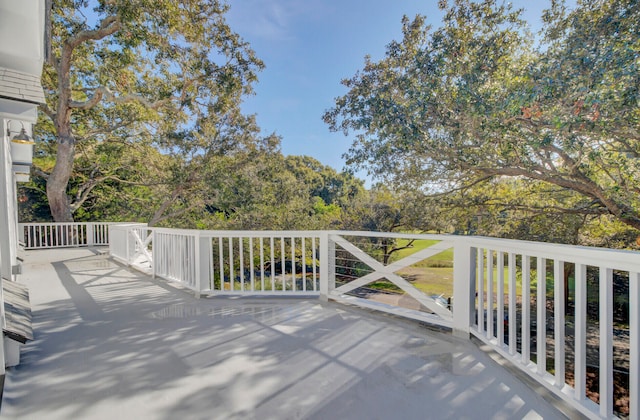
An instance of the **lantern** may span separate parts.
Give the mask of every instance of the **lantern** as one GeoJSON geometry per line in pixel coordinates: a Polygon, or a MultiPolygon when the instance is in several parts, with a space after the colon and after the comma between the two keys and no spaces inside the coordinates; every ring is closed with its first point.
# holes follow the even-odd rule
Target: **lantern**
{"type": "MultiPolygon", "coordinates": [[[[33,146],[35,143],[31,137],[27,133],[23,124],[20,132],[13,137],[10,144],[12,164],[12,169],[15,175],[17,182],[28,182],[29,180],[33,157],[33,146]]],[[[11,136],[11,132],[10,128],[7,128],[7,136],[11,136]]]]}

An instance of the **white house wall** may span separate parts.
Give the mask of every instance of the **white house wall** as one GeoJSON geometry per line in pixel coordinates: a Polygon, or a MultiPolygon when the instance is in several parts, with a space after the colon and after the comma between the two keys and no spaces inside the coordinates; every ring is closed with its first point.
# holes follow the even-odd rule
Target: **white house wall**
{"type": "Polygon", "coordinates": [[[14,174],[13,174],[10,150],[10,139],[7,133],[8,120],[3,119],[2,130],[3,128],[3,141],[0,150],[0,192],[0,196],[4,202],[0,207],[0,242],[2,245],[0,252],[0,273],[3,279],[11,279],[12,275],[12,266],[17,264],[17,202],[14,174]]]}
{"type": "Polygon", "coordinates": [[[45,0],[1,0],[0,5],[0,50],[0,67],[19,71],[37,76],[41,76],[44,51],[45,0]]]}
{"type": "MultiPolygon", "coordinates": [[[[19,121],[23,122],[26,129],[28,124],[35,124],[37,121],[37,108],[34,104],[16,101],[16,100],[0,98],[0,118],[4,118],[6,120],[16,121],[17,126],[20,127],[19,121]]],[[[3,132],[6,134],[6,126],[3,132]]],[[[15,128],[12,124],[12,130],[15,128]]]]}
{"type": "Polygon", "coordinates": [[[32,137],[33,133],[32,127],[37,118],[37,105],[4,99],[0,99],[0,118],[2,122],[2,136],[3,140],[0,152],[0,197],[3,202],[0,206],[0,243],[4,245],[0,251],[0,275],[6,279],[10,279],[12,274],[12,267],[17,265],[18,230],[18,212],[16,178],[13,168],[11,156],[11,138],[20,132],[23,127],[27,134],[32,137]]]}
{"type": "MultiPolygon", "coordinates": [[[[11,155],[11,137],[19,133],[22,126],[32,137],[32,126],[37,120],[37,104],[45,102],[40,81],[44,59],[44,38],[46,18],[45,0],[0,0],[0,137],[2,141],[0,145],[0,322],[4,328],[4,299],[1,286],[4,279],[12,279],[13,267],[17,262],[17,251],[18,239],[16,181],[12,166],[11,155]]],[[[0,345],[0,374],[4,374],[5,361],[4,346],[0,345]]]]}

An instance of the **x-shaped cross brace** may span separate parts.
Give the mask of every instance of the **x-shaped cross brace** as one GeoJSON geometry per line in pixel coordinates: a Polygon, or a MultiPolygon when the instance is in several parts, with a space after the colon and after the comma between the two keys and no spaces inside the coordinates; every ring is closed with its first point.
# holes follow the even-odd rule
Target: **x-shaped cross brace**
{"type": "Polygon", "coordinates": [[[152,256],[148,249],[148,246],[152,239],[153,235],[148,235],[146,239],[143,242],[138,232],[138,230],[134,229],[131,232],[140,251],[135,254],[134,258],[142,254],[146,257],[148,262],[152,265],[152,256]]]}
{"type": "Polygon", "coordinates": [[[439,253],[454,246],[452,241],[442,241],[428,248],[424,249],[386,266],[379,262],[369,255],[342,237],[337,235],[331,238],[344,249],[375,271],[335,289],[332,293],[338,295],[346,293],[382,278],[386,278],[420,303],[444,319],[452,319],[452,315],[451,311],[437,304],[434,299],[424,294],[405,279],[394,273],[400,270],[439,253]]]}

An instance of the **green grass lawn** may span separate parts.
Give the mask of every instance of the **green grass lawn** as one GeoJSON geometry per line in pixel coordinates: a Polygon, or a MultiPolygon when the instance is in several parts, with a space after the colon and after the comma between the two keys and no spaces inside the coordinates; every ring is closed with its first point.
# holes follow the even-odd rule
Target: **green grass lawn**
{"type": "MultiPolygon", "coordinates": [[[[448,297],[452,295],[453,291],[453,249],[451,248],[429,258],[418,262],[407,268],[402,270],[398,273],[413,284],[417,288],[427,294],[443,294],[448,297]]],[[[403,249],[393,253],[389,262],[397,261],[440,242],[436,240],[415,240],[409,248],[403,249]]],[[[367,286],[375,289],[393,292],[402,292],[399,288],[387,280],[381,280],[370,284],[367,286]]],[[[408,245],[410,240],[403,239],[398,241],[397,246],[402,247],[408,245]]]]}
{"type": "MultiPolygon", "coordinates": [[[[441,266],[453,267],[453,248],[451,248],[413,265],[413,267],[443,267],[441,266]]],[[[412,243],[410,248],[403,249],[392,254],[391,261],[396,261],[406,257],[440,242],[436,240],[416,240],[412,243]]],[[[398,247],[406,246],[411,241],[407,240],[398,240],[398,247]]]]}
{"type": "MultiPolygon", "coordinates": [[[[409,281],[417,288],[427,294],[442,294],[447,297],[452,296],[453,292],[453,247],[426,259],[418,262],[398,272],[403,277],[409,281]]],[[[415,240],[409,248],[403,249],[392,254],[390,262],[397,261],[438,243],[438,240],[415,240]]],[[[401,290],[387,280],[381,280],[368,285],[370,287],[382,290],[399,292],[401,290]]],[[[547,285],[547,297],[553,297],[553,271],[551,267],[547,267],[546,281],[547,285]]],[[[516,270],[516,296],[522,296],[522,270],[519,265],[516,270]]],[[[537,285],[537,274],[535,269],[530,270],[531,293],[535,293],[535,289],[537,285]]],[[[497,290],[498,268],[493,267],[493,286],[494,294],[497,290]]],[[[505,294],[508,293],[508,267],[504,266],[505,294]]],[[[402,239],[397,242],[398,248],[408,245],[410,240],[402,239]]],[[[573,291],[574,278],[569,277],[570,287],[573,291]]],[[[487,277],[487,268],[485,267],[485,280],[487,277]]]]}

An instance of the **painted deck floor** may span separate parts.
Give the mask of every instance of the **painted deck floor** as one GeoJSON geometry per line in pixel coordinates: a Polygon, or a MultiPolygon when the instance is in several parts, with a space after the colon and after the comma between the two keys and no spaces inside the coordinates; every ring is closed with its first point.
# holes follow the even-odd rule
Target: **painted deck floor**
{"type": "Polygon", "coordinates": [[[29,287],[33,309],[35,339],[23,349],[22,364],[7,371],[1,417],[21,419],[430,419],[505,419],[564,418],[562,414],[471,342],[460,340],[412,322],[332,302],[326,303],[315,300],[248,298],[197,298],[183,289],[125,268],[94,249],[27,251],[21,281],[29,287]]]}

